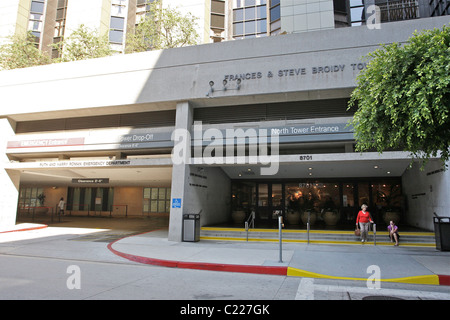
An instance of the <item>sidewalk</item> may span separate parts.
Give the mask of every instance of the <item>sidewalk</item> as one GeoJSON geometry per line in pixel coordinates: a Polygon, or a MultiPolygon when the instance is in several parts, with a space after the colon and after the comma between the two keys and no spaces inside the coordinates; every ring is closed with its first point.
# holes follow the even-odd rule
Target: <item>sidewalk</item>
{"type": "Polygon", "coordinates": [[[167,239],[167,230],[159,230],[120,239],[109,244],[108,248],[114,253],[124,258],[142,263],[161,266],[207,270],[283,275],[316,278],[366,281],[370,277],[376,277],[374,270],[379,270],[380,281],[389,282],[440,285],[450,285],[450,252],[442,252],[432,248],[420,248],[385,246],[375,246],[369,243],[358,245],[301,244],[283,243],[280,263],[280,254],[279,243],[263,242],[243,242],[200,240],[199,242],[172,242],[167,239]]]}
{"type": "MultiPolygon", "coordinates": [[[[450,285],[450,252],[439,251],[432,247],[375,246],[371,243],[352,245],[342,245],[287,243],[282,243],[281,258],[280,262],[280,250],[278,242],[256,242],[201,240],[197,242],[174,242],[168,240],[166,228],[125,237],[108,244],[108,249],[116,255],[136,262],[158,266],[207,270],[279,275],[298,277],[365,281],[369,278],[379,277],[382,282],[391,282],[436,285],[450,285]]],[[[46,228],[46,225],[32,224],[19,224],[8,230],[0,230],[0,233],[18,232],[46,228]]]]}

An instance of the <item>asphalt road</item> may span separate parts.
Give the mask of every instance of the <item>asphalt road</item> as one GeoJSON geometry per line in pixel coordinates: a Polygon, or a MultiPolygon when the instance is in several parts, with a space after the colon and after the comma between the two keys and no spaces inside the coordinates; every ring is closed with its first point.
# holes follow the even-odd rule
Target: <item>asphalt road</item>
{"type": "MultiPolygon", "coordinates": [[[[269,311],[262,306],[273,305],[269,309],[273,314],[281,310],[275,301],[295,301],[296,305],[302,300],[365,300],[450,300],[450,290],[448,286],[436,286],[383,283],[380,289],[368,289],[364,282],[293,277],[182,269],[152,266],[130,261],[117,256],[107,249],[107,244],[116,239],[138,232],[132,228],[124,229],[78,228],[60,225],[39,230],[0,234],[0,300],[152,300],[177,301],[171,312],[182,314],[192,312],[207,312],[207,309],[190,309],[186,306],[200,308],[201,304],[211,300],[224,302],[216,306],[216,314],[225,314],[225,306],[234,305],[240,301],[249,301],[260,306],[259,312],[269,311]]],[[[257,308],[238,311],[255,313],[257,308]]],[[[230,306],[226,312],[233,313],[230,306]]]]}

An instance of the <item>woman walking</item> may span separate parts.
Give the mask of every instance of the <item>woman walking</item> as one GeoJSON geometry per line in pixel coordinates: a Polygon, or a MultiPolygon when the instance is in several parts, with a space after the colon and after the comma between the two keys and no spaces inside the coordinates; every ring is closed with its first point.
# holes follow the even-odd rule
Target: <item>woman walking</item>
{"type": "Polygon", "coordinates": [[[358,213],[356,221],[356,227],[357,229],[359,224],[360,230],[361,242],[363,243],[367,241],[367,237],[369,228],[369,223],[373,223],[373,221],[370,214],[367,210],[368,206],[364,203],[361,207],[361,211],[358,213]]]}

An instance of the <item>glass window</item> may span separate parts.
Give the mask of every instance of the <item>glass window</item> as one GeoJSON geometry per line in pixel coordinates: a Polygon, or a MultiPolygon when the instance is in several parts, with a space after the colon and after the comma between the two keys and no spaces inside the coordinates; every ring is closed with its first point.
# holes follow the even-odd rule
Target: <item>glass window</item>
{"type": "Polygon", "coordinates": [[[369,183],[358,183],[358,206],[359,208],[362,204],[366,204],[369,205],[370,203],[369,187],[369,183]]]}
{"type": "Polygon", "coordinates": [[[256,17],[256,7],[247,7],[249,8],[245,8],[245,20],[254,20],[256,17]]]}
{"type": "Polygon", "coordinates": [[[114,29],[123,30],[124,26],[124,18],[118,17],[111,17],[110,26],[110,28],[114,29]]]}
{"type": "Polygon", "coordinates": [[[150,187],[148,188],[144,188],[143,193],[143,213],[169,213],[170,211],[171,188],[159,187],[150,187]]]}
{"type": "Polygon", "coordinates": [[[258,6],[257,8],[256,6],[257,13],[257,17],[258,19],[262,19],[267,17],[266,6],[258,6]]]}
{"type": "Polygon", "coordinates": [[[281,28],[281,20],[277,20],[279,21],[273,22],[271,24],[271,30],[272,32],[281,28]]]}
{"type": "Polygon", "coordinates": [[[38,31],[42,31],[42,22],[40,21],[30,20],[28,24],[28,28],[29,30],[38,31]]]}
{"type": "Polygon", "coordinates": [[[326,210],[329,209],[334,210],[340,208],[339,189],[339,185],[336,183],[318,183],[314,186],[316,187],[319,200],[319,206],[322,211],[322,209],[326,210]]]}
{"type": "Polygon", "coordinates": [[[123,31],[111,30],[110,30],[109,34],[109,38],[111,42],[120,43],[122,43],[123,39],[123,31]]]}
{"type": "Polygon", "coordinates": [[[256,33],[256,21],[246,21],[245,24],[245,34],[252,34],[256,33]]]}
{"type": "Polygon", "coordinates": [[[35,13],[31,13],[30,15],[30,19],[35,20],[41,20],[42,18],[42,14],[35,13]]]}
{"type": "Polygon", "coordinates": [[[164,201],[158,201],[158,212],[165,212],[166,208],[166,201],[162,200],[164,201]]]}
{"type": "Polygon", "coordinates": [[[236,23],[234,24],[233,25],[233,34],[236,35],[242,35],[243,33],[243,23],[236,23]]]}
{"type": "Polygon", "coordinates": [[[364,7],[357,7],[355,8],[351,8],[351,20],[354,21],[358,21],[363,20],[364,16],[364,7]]]}
{"type": "Polygon", "coordinates": [[[113,203],[113,197],[114,189],[108,187],[104,188],[100,187],[69,187],[68,190],[67,202],[66,206],[68,211],[109,211],[113,203]]]}
{"type": "Polygon", "coordinates": [[[257,23],[257,32],[260,33],[266,33],[267,31],[267,23],[266,19],[262,19],[264,20],[259,20],[255,23],[257,23]]]}
{"type": "Polygon", "coordinates": [[[280,184],[272,184],[272,206],[281,206],[282,204],[282,185],[280,184]]]}
{"type": "Polygon", "coordinates": [[[259,184],[258,187],[258,206],[267,206],[269,205],[268,200],[268,184],[259,184]]]}
{"type": "MultiPolygon", "coordinates": [[[[256,194],[255,183],[249,182],[234,182],[232,185],[232,211],[241,210],[248,212],[255,207],[256,203],[256,194]]],[[[267,198],[267,193],[266,196],[267,198]]]]}
{"type": "Polygon", "coordinates": [[[65,9],[57,9],[56,20],[60,20],[66,18],[64,17],[65,13],[65,9]]]}
{"type": "Polygon", "coordinates": [[[343,197],[342,201],[343,207],[353,207],[355,206],[354,195],[354,187],[353,183],[345,183],[344,181],[343,186],[343,197]]]}
{"type": "Polygon", "coordinates": [[[38,196],[43,193],[43,189],[41,188],[34,187],[31,187],[27,188],[22,188],[20,189],[19,198],[19,209],[27,209],[42,205],[39,202],[38,196]]]}
{"type": "Polygon", "coordinates": [[[213,0],[211,2],[211,11],[212,13],[216,13],[225,14],[225,3],[221,1],[213,0]]]}
{"type": "Polygon", "coordinates": [[[35,1],[32,1],[31,4],[31,10],[29,11],[36,13],[43,13],[44,11],[44,3],[35,1]]]}
{"type": "Polygon", "coordinates": [[[255,0],[245,0],[245,6],[254,6],[255,4],[255,0]]]}
{"type": "Polygon", "coordinates": [[[243,11],[243,9],[236,9],[234,10],[233,11],[233,21],[240,21],[244,20],[243,11]]]}
{"type": "Polygon", "coordinates": [[[363,0],[350,0],[350,6],[360,6],[364,5],[363,0]]]}
{"type": "Polygon", "coordinates": [[[280,19],[280,6],[277,6],[270,9],[270,17],[271,21],[274,21],[280,19]]]}
{"type": "Polygon", "coordinates": [[[391,209],[395,207],[402,207],[401,188],[399,182],[382,181],[372,184],[372,195],[374,204],[379,208],[386,209],[391,209]]]}
{"type": "Polygon", "coordinates": [[[280,0],[271,0],[271,6],[274,6],[280,4],[280,0]]]}
{"type": "Polygon", "coordinates": [[[37,31],[33,31],[31,32],[34,37],[35,37],[35,41],[38,42],[39,42],[39,41],[41,34],[41,33],[37,31]]]}

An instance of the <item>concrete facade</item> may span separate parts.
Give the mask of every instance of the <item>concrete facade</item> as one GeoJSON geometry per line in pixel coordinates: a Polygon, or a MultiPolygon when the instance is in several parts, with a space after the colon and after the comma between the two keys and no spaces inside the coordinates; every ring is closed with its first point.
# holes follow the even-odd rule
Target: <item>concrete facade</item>
{"type": "MultiPolygon", "coordinates": [[[[3,139],[1,152],[2,156],[0,203],[4,206],[0,220],[2,224],[14,224],[18,198],[19,185],[36,184],[72,186],[72,178],[110,178],[110,186],[128,188],[133,186],[164,185],[169,181],[172,189],[171,199],[181,199],[179,205],[171,205],[169,239],[181,242],[182,214],[202,212],[201,225],[224,222],[230,215],[231,181],[242,179],[241,172],[268,168],[267,163],[242,161],[233,155],[221,163],[200,159],[190,153],[195,141],[194,123],[197,111],[217,107],[227,110],[245,110],[259,105],[320,102],[348,98],[355,85],[355,79],[365,62],[362,57],[384,43],[405,42],[415,30],[440,28],[449,20],[443,17],[383,24],[381,29],[370,30],[364,26],[204,45],[118,56],[0,72],[1,127],[3,139]],[[138,128],[120,125],[79,129],[54,130],[18,132],[18,128],[60,120],[79,119],[100,116],[99,120],[116,116],[121,117],[145,112],[150,113],[173,112],[173,125],[138,128]],[[188,152],[185,162],[175,163],[170,155],[181,150],[188,152]],[[186,141],[173,134],[179,130],[191,133],[186,141]]],[[[265,120],[257,122],[231,121],[204,125],[203,130],[217,129],[216,133],[238,128],[266,129],[279,134],[280,143],[307,146],[321,145],[329,151],[282,154],[277,158],[277,171],[270,177],[274,179],[305,178],[308,166],[318,166],[316,178],[375,177],[392,176],[403,179],[404,193],[410,212],[408,218],[413,226],[431,229],[432,212],[428,212],[430,201],[437,214],[445,215],[449,185],[448,172],[427,173],[437,170],[435,161],[431,161],[429,171],[407,170],[410,160],[406,152],[368,153],[354,153],[352,149],[353,136],[344,126],[350,118],[330,115],[322,118],[265,120]],[[327,134],[301,135],[311,126],[328,130],[327,134]],[[289,135],[282,134],[287,127],[295,127],[297,131],[289,135]],[[371,169],[382,162],[385,171],[371,169]],[[345,151],[334,151],[333,146],[345,146],[345,151]],[[419,192],[427,196],[413,197],[419,192]]],[[[258,173],[253,179],[268,178],[258,173]]]]}

